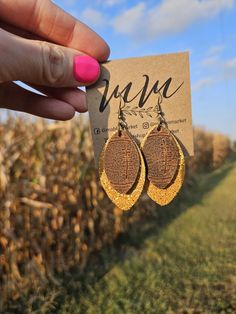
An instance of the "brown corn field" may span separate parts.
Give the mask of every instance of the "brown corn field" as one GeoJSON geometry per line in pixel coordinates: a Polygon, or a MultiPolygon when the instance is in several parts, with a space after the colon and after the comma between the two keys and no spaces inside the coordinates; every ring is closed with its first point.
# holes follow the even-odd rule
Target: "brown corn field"
{"type": "MultiPolygon", "coordinates": [[[[143,217],[148,209],[155,208],[155,204],[143,196],[135,207],[131,210],[131,214],[123,213],[110,202],[104,193],[99,183],[97,172],[94,166],[92,147],[88,122],[81,116],[71,121],[49,124],[42,119],[38,119],[34,122],[30,122],[21,118],[11,118],[0,124],[0,308],[9,300],[16,300],[23,294],[36,290],[49,282],[58,285],[58,274],[69,271],[72,267],[76,266],[83,270],[91,252],[99,250],[106,244],[110,243],[123,231],[127,230],[129,225],[143,217]]],[[[231,143],[229,138],[220,134],[211,133],[196,127],[194,131],[195,151],[195,157],[188,161],[188,173],[186,181],[190,183],[197,173],[209,171],[222,165],[228,157],[231,151],[231,143]]]]}

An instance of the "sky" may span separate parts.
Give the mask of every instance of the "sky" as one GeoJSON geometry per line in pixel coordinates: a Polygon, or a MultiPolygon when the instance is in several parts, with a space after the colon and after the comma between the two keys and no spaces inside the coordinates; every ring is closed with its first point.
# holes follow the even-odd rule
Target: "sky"
{"type": "Polygon", "coordinates": [[[190,62],[193,121],[195,125],[202,126],[209,130],[222,132],[236,139],[236,4],[235,0],[148,0],[144,1],[134,0],[95,0],[91,1],[85,0],[55,0],[54,2],[71,14],[86,23],[107,41],[111,49],[110,59],[116,59],[185,51],[190,51],[190,62]]]}

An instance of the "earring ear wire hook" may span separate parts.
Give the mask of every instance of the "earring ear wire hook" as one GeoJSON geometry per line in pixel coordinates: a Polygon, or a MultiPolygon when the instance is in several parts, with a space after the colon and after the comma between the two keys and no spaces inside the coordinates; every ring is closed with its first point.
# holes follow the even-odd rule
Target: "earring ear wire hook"
{"type": "Polygon", "coordinates": [[[158,102],[157,100],[157,105],[158,121],[158,128],[159,130],[163,123],[164,124],[165,124],[168,129],[168,125],[164,117],[164,114],[162,110],[161,106],[163,99],[162,95],[159,92],[158,102]]]}
{"type": "Polygon", "coordinates": [[[124,114],[122,110],[125,106],[125,102],[123,97],[121,93],[119,93],[120,99],[119,107],[118,112],[118,131],[120,136],[123,129],[127,129],[127,122],[126,124],[124,114]],[[124,103],[123,108],[122,106],[122,99],[124,103]]]}

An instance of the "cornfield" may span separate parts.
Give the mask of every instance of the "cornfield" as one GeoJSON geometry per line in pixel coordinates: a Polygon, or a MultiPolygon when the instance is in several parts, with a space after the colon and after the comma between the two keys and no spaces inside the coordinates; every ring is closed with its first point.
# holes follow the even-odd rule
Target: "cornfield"
{"type": "MultiPolygon", "coordinates": [[[[67,272],[76,265],[82,272],[87,263],[90,253],[100,250],[104,245],[110,243],[131,224],[145,216],[147,210],[155,209],[155,204],[143,196],[135,207],[128,213],[123,213],[110,202],[104,193],[99,183],[97,172],[94,166],[92,147],[88,122],[81,116],[68,122],[49,124],[42,119],[38,119],[34,122],[25,120],[21,118],[10,118],[0,125],[0,310],[8,300],[16,300],[24,294],[34,291],[50,282],[59,286],[58,275],[67,272]]],[[[211,133],[196,127],[194,132],[195,148],[195,157],[188,160],[188,175],[186,180],[188,184],[200,172],[209,171],[223,164],[231,152],[231,143],[228,137],[218,134],[211,133]]]]}

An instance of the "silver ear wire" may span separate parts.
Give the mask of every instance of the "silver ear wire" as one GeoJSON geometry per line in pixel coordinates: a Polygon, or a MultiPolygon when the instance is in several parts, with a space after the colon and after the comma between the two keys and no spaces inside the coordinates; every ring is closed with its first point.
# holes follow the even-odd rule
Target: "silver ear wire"
{"type": "Polygon", "coordinates": [[[163,98],[161,94],[159,92],[159,95],[157,103],[157,110],[158,118],[157,116],[158,122],[158,130],[164,123],[167,128],[168,128],[168,125],[164,117],[164,112],[162,111],[161,104],[163,100],[163,98]]]}
{"type": "Polygon", "coordinates": [[[125,105],[124,99],[123,98],[120,92],[119,97],[120,95],[120,100],[118,112],[118,128],[119,136],[121,131],[121,130],[126,129],[127,129],[127,123],[125,121],[124,115],[122,110],[125,105]],[[124,104],[123,108],[122,106],[122,99],[124,103],[124,104]]]}

